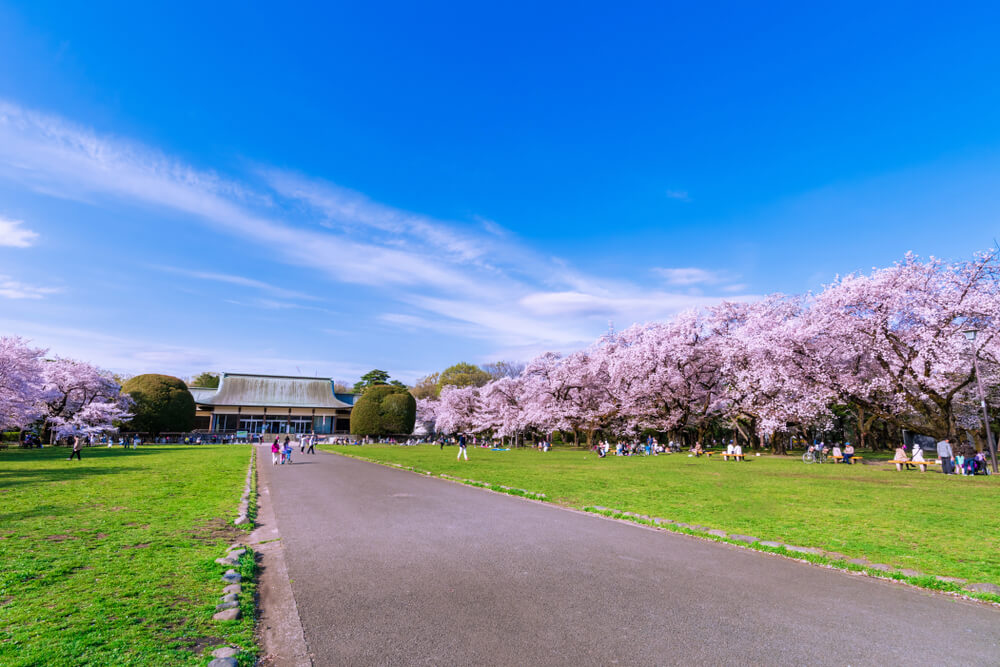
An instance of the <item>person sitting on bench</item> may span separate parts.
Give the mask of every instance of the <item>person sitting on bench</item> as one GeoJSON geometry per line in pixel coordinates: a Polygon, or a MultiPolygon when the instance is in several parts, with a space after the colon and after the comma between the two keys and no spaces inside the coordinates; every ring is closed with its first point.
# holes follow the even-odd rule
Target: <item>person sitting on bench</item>
{"type": "Polygon", "coordinates": [[[903,470],[903,465],[905,465],[908,470],[915,467],[911,464],[903,446],[901,444],[895,451],[894,461],[897,471],[903,470]]]}
{"type": "Polygon", "coordinates": [[[843,463],[847,464],[851,464],[851,460],[854,455],[854,449],[853,445],[849,442],[847,442],[843,451],[843,463]]]}

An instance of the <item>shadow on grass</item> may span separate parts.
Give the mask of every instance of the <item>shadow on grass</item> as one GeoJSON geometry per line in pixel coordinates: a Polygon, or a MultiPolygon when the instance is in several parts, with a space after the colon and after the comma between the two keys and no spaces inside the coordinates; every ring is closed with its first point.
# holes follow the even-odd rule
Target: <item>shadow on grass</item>
{"type": "MultiPolygon", "coordinates": [[[[47,446],[43,448],[23,449],[18,448],[0,451],[0,462],[8,463],[54,461],[68,458],[72,450],[67,446],[47,446]]],[[[82,448],[81,453],[84,462],[88,459],[101,460],[139,456],[162,453],[165,449],[149,447],[133,449],[111,448],[94,446],[82,448]]]]}
{"type": "MultiPolygon", "coordinates": [[[[68,482],[88,478],[132,472],[140,468],[128,464],[128,460],[156,452],[152,451],[133,450],[121,451],[106,450],[102,451],[84,450],[82,460],[67,461],[70,452],[69,448],[46,448],[39,450],[19,450],[15,453],[5,452],[0,458],[0,464],[8,464],[0,469],[0,492],[12,490],[16,487],[27,487],[51,483],[68,482]]],[[[0,494],[0,503],[4,500],[0,494]]]]}
{"type": "Polygon", "coordinates": [[[54,517],[67,512],[66,506],[48,505],[30,505],[20,511],[4,513],[0,513],[0,524],[12,523],[26,519],[42,517],[54,517]]]}

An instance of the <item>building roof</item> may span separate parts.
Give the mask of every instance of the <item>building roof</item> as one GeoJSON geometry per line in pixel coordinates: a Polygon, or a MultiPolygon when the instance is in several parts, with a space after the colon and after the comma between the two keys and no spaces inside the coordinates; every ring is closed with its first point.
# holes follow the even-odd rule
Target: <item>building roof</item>
{"type": "Polygon", "coordinates": [[[196,388],[191,392],[198,404],[221,406],[248,406],[314,408],[350,408],[351,405],[336,398],[333,392],[333,381],[329,378],[260,375],[235,373],[223,373],[220,378],[220,385],[217,390],[196,388]]]}

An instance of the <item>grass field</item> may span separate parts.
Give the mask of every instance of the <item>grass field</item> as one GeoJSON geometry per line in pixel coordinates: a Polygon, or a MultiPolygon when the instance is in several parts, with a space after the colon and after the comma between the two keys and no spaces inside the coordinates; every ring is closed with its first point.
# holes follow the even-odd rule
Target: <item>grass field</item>
{"type": "MultiPolygon", "coordinates": [[[[244,585],[242,620],[220,623],[210,619],[221,594],[223,568],[213,562],[241,532],[231,526],[243,485],[251,451],[246,446],[147,446],[135,450],[84,448],[82,461],[67,461],[67,448],[0,451],[0,665],[158,665],[207,664],[204,647],[228,642],[253,650],[253,586],[244,585]]],[[[252,558],[240,561],[244,574],[253,572],[252,558]]],[[[252,654],[241,657],[242,664],[252,664],[252,654]]]]}
{"type": "Polygon", "coordinates": [[[945,476],[938,473],[898,472],[888,465],[805,465],[799,458],[762,456],[744,464],[677,454],[654,457],[598,457],[593,453],[570,450],[497,452],[469,447],[470,461],[455,461],[457,448],[428,445],[406,447],[369,445],[323,448],[384,462],[393,462],[423,470],[545,493],[551,501],[575,507],[601,506],[650,515],[796,545],[813,547],[927,574],[959,577],[974,582],[1000,583],[1000,478],[945,476]]]}

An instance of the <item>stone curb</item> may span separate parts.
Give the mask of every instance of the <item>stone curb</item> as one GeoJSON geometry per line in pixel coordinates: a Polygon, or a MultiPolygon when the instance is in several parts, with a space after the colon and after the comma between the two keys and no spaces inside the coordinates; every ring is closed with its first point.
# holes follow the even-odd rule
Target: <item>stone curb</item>
{"type": "MultiPolygon", "coordinates": [[[[228,547],[224,556],[214,560],[218,564],[231,567],[221,577],[222,581],[226,583],[212,619],[221,622],[237,620],[241,618],[240,599],[242,592],[242,575],[232,567],[238,565],[239,559],[249,552],[243,543],[235,542],[228,547]]],[[[252,446],[250,461],[246,475],[244,489],[238,507],[238,515],[233,523],[238,526],[251,523],[248,514],[256,457],[256,448],[252,446]]],[[[236,658],[242,651],[239,647],[227,645],[215,648],[212,652],[213,660],[209,663],[209,667],[234,667],[239,664],[236,658]]]]}
{"type": "Polygon", "coordinates": [[[250,461],[246,476],[244,490],[238,506],[238,515],[233,524],[239,526],[252,523],[248,516],[250,496],[251,492],[256,456],[256,447],[252,446],[250,461]]]}

